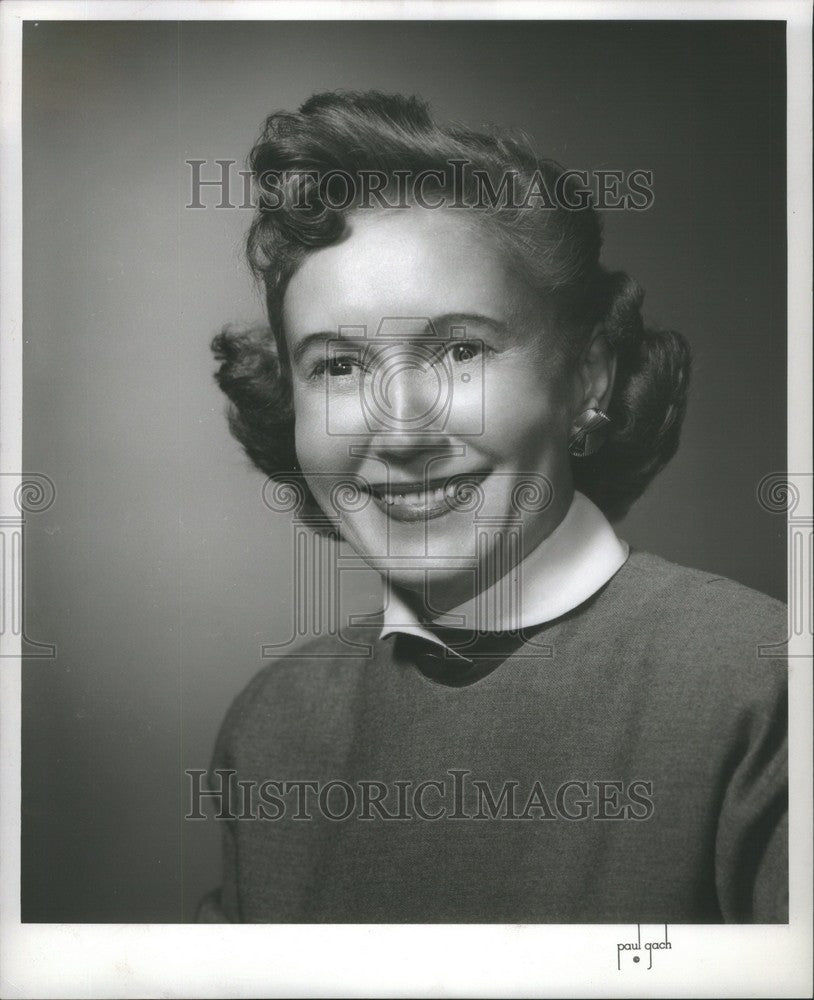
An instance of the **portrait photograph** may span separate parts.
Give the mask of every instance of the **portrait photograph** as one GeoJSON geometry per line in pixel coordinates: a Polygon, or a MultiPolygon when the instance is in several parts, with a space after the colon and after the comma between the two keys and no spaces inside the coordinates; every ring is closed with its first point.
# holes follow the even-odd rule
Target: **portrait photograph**
{"type": "Polygon", "coordinates": [[[4,3],[2,500],[3,876],[0,916],[3,996],[796,996],[811,988],[812,504],[811,435],[811,12],[803,3],[561,4],[83,4],[4,3]]]}

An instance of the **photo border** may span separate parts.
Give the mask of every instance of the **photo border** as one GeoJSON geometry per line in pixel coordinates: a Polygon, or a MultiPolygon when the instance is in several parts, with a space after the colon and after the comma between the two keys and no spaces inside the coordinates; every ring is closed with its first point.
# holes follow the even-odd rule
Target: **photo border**
{"type": "MultiPolygon", "coordinates": [[[[671,948],[645,977],[617,969],[617,944],[636,932],[630,925],[332,925],[20,924],[20,715],[21,667],[19,643],[4,635],[0,675],[1,724],[0,729],[0,993],[3,997],[429,996],[793,996],[811,994],[812,932],[812,653],[808,636],[792,636],[790,644],[790,920],[788,925],[740,926],[669,925],[671,948]]],[[[0,379],[1,473],[16,477],[22,472],[22,173],[20,112],[22,20],[538,20],[783,20],[787,21],[788,251],[788,479],[811,474],[812,251],[811,90],[811,8],[798,0],[693,2],[490,2],[463,0],[389,3],[385,0],[234,2],[158,2],[12,2],[0,4],[0,43],[2,47],[2,246],[0,250],[0,379]]],[[[810,488],[797,515],[812,516],[810,488]]]]}

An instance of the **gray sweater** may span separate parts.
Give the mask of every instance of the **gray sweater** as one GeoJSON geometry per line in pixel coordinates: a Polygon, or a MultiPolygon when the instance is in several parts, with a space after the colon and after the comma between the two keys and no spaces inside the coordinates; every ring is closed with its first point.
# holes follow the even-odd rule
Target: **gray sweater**
{"type": "Polygon", "coordinates": [[[640,923],[787,922],[787,668],[784,660],[758,655],[758,647],[786,639],[786,611],[781,604],[728,580],[674,565],[651,555],[635,552],[604,588],[577,609],[522,636],[493,636],[471,670],[402,635],[378,640],[378,630],[353,631],[351,641],[369,646],[356,654],[336,638],[320,640],[262,670],[232,704],[217,742],[209,784],[232,795],[209,800],[223,818],[224,868],[222,887],[203,899],[198,916],[201,921],[290,922],[636,922],[640,923]]]}

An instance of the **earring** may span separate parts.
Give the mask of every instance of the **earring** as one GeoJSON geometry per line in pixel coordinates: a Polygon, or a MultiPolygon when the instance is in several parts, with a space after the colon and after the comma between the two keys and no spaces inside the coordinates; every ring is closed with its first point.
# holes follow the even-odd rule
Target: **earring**
{"type": "Polygon", "coordinates": [[[573,456],[581,458],[588,457],[597,451],[604,442],[606,435],[606,429],[610,421],[609,416],[596,405],[591,405],[578,416],[574,423],[575,429],[569,441],[569,453],[573,456]]]}

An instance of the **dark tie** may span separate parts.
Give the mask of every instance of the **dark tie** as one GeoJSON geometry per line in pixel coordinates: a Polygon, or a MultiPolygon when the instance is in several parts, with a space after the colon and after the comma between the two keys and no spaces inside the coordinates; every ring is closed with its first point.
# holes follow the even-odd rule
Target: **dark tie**
{"type": "Polygon", "coordinates": [[[395,634],[394,654],[399,661],[410,663],[431,680],[451,686],[465,686],[480,680],[498,667],[517,649],[523,644],[524,638],[517,632],[474,633],[468,630],[432,626],[431,631],[443,642],[444,646],[423,637],[401,632],[395,634]]]}

